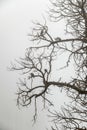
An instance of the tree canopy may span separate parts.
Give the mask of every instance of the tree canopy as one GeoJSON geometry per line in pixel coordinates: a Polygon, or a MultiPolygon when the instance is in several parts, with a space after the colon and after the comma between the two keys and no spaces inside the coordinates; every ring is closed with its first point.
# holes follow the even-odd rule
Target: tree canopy
{"type": "Polygon", "coordinates": [[[47,102],[48,106],[53,105],[52,103],[48,97],[49,93],[49,89],[53,87],[55,90],[55,86],[56,87],[65,91],[66,95],[70,98],[71,102],[71,103],[66,105],[62,109],[60,114],[58,111],[50,111],[50,114],[53,121],[55,125],[55,128],[51,127],[52,130],[54,129],[56,130],[60,129],[73,130],[86,130],[87,128],[87,0],[52,0],[54,1],[49,1],[51,2],[51,6],[49,10],[49,16],[54,25],[56,21],[57,25],[61,20],[64,20],[66,24],[65,28],[66,26],[65,32],[68,38],[57,37],[55,38],[50,34],[49,29],[49,28],[46,22],[43,24],[36,22],[34,27],[33,27],[32,31],[29,35],[31,38],[32,42],[32,46],[28,48],[27,49],[24,58],[20,58],[16,65],[12,65],[12,70],[17,70],[22,71],[25,78],[24,80],[20,80],[20,87],[18,88],[17,95],[17,104],[22,106],[26,106],[31,105],[31,104],[34,99],[35,103],[35,111],[34,120],[36,120],[37,114],[37,102],[39,98],[43,99],[45,105],[47,102]],[[57,57],[59,54],[59,52],[64,53],[62,54],[68,53],[67,57],[66,64],[63,69],[65,69],[69,67],[71,63],[72,63],[74,67],[75,75],[70,78],[69,81],[64,81],[61,76],[57,78],[57,76],[58,70],[54,72],[55,68],[54,62],[57,61],[57,57]],[[56,79],[52,77],[54,76],[52,75],[56,75],[56,79]]]}

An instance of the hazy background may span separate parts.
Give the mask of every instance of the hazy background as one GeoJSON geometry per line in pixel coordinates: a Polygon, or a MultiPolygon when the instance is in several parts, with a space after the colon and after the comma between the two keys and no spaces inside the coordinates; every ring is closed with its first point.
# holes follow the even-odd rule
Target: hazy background
{"type": "MultiPolygon", "coordinates": [[[[49,5],[48,2],[49,4],[48,0],[30,0],[32,1],[26,0],[0,0],[0,130],[36,130],[34,129],[41,130],[45,130],[49,124],[47,121],[47,117],[46,119],[45,114],[44,110],[40,117],[39,116],[36,125],[32,126],[32,121],[33,117],[32,117],[34,110],[33,106],[32,106],[28,108],[24,108],[20,110],[18,108],[16,105],[16,96],[15,94],[17,89],[17,85],[16,83],[18,80],[19,76],[19,72],[9,72],[7,69],[8,66],[10,66],[11,61],[14,62],[14,59],[24,56],[25,49],[32,44],[30,43],[27,35],[30,31],[30,27],[32,27],[32,20],[36,20],[40,21],[43,19],[42,15],[44,15],[49,5]]],[[[58,104],[60,104],[62,99],[63,101],[64,99],[61,95],[58,95],[59,99],[58,104]]],[[[63,28],[63,25],[62,23],[60,27],[59,25],[59,32],[60,36],[63,28]]],[[[58,31],[54,29],[56,29],[53,25],[52,27],[51,22],[50,25],[54,31],[54,33],[58,31]]],[[[54,95],[54,101],[55,99],[55,95],[57,95],[57,93],[55,90],[54,95]]],[[[61,61],[60,64],[61,66],[61,63],[64,61],[61,61]]],[[[40,107],[40,106],[41,105],[37,106],[40,107]]]]}

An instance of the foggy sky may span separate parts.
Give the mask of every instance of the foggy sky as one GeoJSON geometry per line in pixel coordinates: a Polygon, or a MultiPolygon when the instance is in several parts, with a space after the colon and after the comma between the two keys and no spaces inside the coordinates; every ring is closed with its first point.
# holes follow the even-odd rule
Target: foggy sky
{"type": "MultiPolygon", "coordinates": [[[[29,31],[30,33],[30,28],[32,25],[32,20],[38,20],[38,21],[42,20],[42,16],[46,10],[48,6],[48,1],[46,0],[30,0],[32,1],[26,0],[0,0],[0,130],[36,130],[34,129],[41,130],[45,130],[45,129],[47,126],[47,119],[44,115],[46,114],[41,114],[40,119],[42,118],[42,120],[37,121],[36,126],[35,124],[33,128],[32,125],[32,117],[34,110],[33,106],[32,106],[29,108],[24,108],[20,110],[17,108],[16,103],[16,94],[17,86],[16,82],[18,81],[19,75],[19,71],[18,73],[14,72],[9,72],[7,68],[10,64],[11,61],[14,62],[14,59],[24,56],[25,49],[29,46],[30,46],[31,42],[30,43],[27,35],[29,31]]],[[[62,28],[62,27],[63,26],[59,27],[62,28]]]]}

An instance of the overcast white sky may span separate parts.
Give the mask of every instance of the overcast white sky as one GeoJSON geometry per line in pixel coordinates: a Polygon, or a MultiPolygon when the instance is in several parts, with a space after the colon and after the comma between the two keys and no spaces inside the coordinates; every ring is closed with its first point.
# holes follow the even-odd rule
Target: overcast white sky
{"type": "MultiPolygon", "coordinates": [[[[16,99],[15,93],[17,89],[17,87],[16,83],[19,76],[17,73],[7,71],[7,66],[9,66],[11,61],[14,61],[15,58],[18,58],[24,55],[25,49],[31,44],[28,39],[27,35],[30,30],[31,25],[32,26],[31,22],[32,20],[36,20],[40,21],[42,19],[42,15],[46,10],[48,6],[48,0],[4,0],[0,0],[0,130],[36,130],[34,129],[41,130],[45,130],[45,129],[47,125],[45,116],[43,119],[43,114],[39,123],[38,121],[36,126],[32,127],[32,121],[31,123],[33,113],[33,109],[32,107],[19,110],[16,105],[15,97],[16,99]]],[[[59,28],[62,28],[62,24],[61,27],[59,28]]]]}

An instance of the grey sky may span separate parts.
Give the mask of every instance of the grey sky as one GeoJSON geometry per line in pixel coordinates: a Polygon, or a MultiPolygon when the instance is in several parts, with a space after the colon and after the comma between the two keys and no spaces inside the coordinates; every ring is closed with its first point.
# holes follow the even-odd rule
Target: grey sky
{"type": "Polygon", "coordinates": [[[11,61],[14,61],[14,59],[24,55],[25,48],[29,46],[30,43],[29,42],[27,35],[31,26],[31,21],[34,19],[40,19],[41,16],[45,9],[46,3],[44,0],[35,0],[37,1],[31,0],[33,1],[25,0],[4,0],[2,1],[0,0],[0,130],[29,130],[29,129],[33,130],[37,129],[40,130],[46,125],[44,124],[43,126],[43,120],[45,124],[44,118],[41,122],[40,120],[40,124],[37,122],[38,125],[35,125],[33,128],[32,125],[32,121],[31,123],[33,113],[34,111],[33,107],[23,109],[19,110],[16,105],[16,98],[15,93],[17,89],[16,81],[17,83],[19,76],[17,73],[7,71],[7,66],[9,66],[11,61]]]}
{"type": "MultiPolygon", "coordinates": [[[[26,0],[0,0],[0,130],[30,130],[28,129],[34,130],[36,129],[41,130],[43,129],[44,130],[47,125],[46,117],[43,117],[46,114],[41,114],[40,119],[41,117],[43,118],[39,123],[38,120],[36,124],[33,128],[31,121],[34,110],[32,105],[30,108],[27,108],[19,110],[16,105],[16,98],[15,93],[17,89],[16,83],[19,77],[19,74],[14,72],[11,72],[7,71],[7,66],[9,66],[11,61],[14,61],[15,58],[19,58],[20,56],[24,56],[25,49],[31,44],[29,41],[27,35],[29,31],[30,33],[30,27],[32,26],[31,21],[34,20],[38,20],[38,21],[42,20],[42,13],[43,15],[48,6],[48,1],[46,0],[30,0],[32,1],[26,0]]],[[[62,28],[62,27],[63,26],[59,27],[62,28]]]]}

